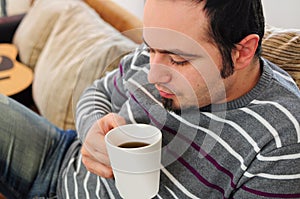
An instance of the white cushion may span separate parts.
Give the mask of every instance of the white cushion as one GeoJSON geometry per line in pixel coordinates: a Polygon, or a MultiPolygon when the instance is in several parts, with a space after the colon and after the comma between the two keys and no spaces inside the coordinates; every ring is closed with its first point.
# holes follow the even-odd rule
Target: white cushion
{"type": "Polygon", "coordinates": [[[86,87],[92,84],[94,80],[101,76],[106,67],[112,62],[123,54],[127,53],[138,46],[126,37],[122,35],[99,17],[96,12],[84,3],[78,1],[72,9],[69,9],[60,15],[37,62],[35,70],[35,76],[33,84],[33,96],[40,113],[50,121],[59,127],[65,129],[75,128],[74,121],[74,109],[79,96],[86,87]]]}
{"type": "Polygon", "coordinates": [[[69,9],[72,9],[75,0],[35,0],[33,6],[29,10],[17,29],[13,39],[13,42],[17,47],[19,51],[19,55],[21,62],[28,66],[33,70],[40,54],[52,30],[54,25],[62,12],[69,9]]]}
{"type": "Polygon", "coordinates": [[[29,9],[30,8],[31,0],[6,0],[6,11],[8,16],[20,14],[26,13],[29,9]]]}

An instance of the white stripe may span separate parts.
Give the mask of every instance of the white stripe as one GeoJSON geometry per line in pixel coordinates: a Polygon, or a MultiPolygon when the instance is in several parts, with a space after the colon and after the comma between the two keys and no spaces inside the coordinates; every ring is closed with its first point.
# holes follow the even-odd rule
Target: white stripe
{"type": "Polygon", "coordinates": [[[253,147],[254,149],[257,153],[261,150],[258,146],[257,144],[249,134],[241,127],[237,124],[232,121],[224,119],[212,114],[213,113],[203,112],[203,114],[212,119],[217,121],[229,124],[231,126],[239,132],[253,147]]]}
{"type": "Polygon", "coordinates": [[[100,177],[100,178],[104,185],[107,191],[110,198],[111,199],[115,199],[115,198],[111,189],[108,183],[107,184],[107,180],[104,178],[100,177]]]}
{"type": "Polygon", "coordinates": [[[95,111],[91,113],[87,114],[85,112],[85,115],[81,116],[82,115],[77,115],[76,124],[76,129],[80,129],[80,126],[82,122],[86,122],[84,121],[91,116],[92,114],[92,116],[99,113],[99,114],[103,115],[107,114],[105,112],[101,111],[97,110],[99,111],[95,111]]]}
{"type": "Polygon", "coordinates": [[[79,199],[78,192],[78,186],[76,178],[76,172],[73,173],[74,188],[74,193],[75,199],[79,199]]]}
{"type": "MultiPolygon", "coordinates": [[[[14,143],[15,140],[13,136],[12,136],[10,140],[8,152],[6,160],[6,165],[7,165],[5,169],[5,172],[3,173],[7,174],[9,169],[9,165],[11,164],[11,160],[12,154],[14,143]]],[[[39,168],[40,171],[43,165],[42,163],[39,168]]],[[[46,150],[46,146],[45,149],[43,150],[46,150]]]]}
{"type": "Polygon", "coordinates": [[[253,174],[246,172],[245,171],[244,176],[245,176],[249,178],[251,178],[255,177],[255,176],[264,178],[268,179],[285,180],[300,179],[300,174],[288,175],[279,175],[269,174],[265,173],[253,174]]]}
{"type": "Polygon", "coordinates": [[[157,196],[159,199],[163,199],[158,193],[157,196]]]}
{"type": "Polygon", "coordinates": [[[233,156],[238,160],[239,160],[241,165],[241,169],[245,171],[248,168],[244,165],[244,161],[242,157],[242,156],[232,149],[230,145],[227,143],[221,138],[213,132],[208,129],[203,128],[199,126],[192,124],[181,117],[172,112],[170,112],[170,114],[181,122],[186,124],[187,125],[192,127],[193,128],[198,129],[206,133],[216,140],[219,143],[233,156]]]}
{"type": "Polygon", "coordinates": [[[109,111],[111,110],[111,102],[106,99],[100,98],[96,101],[93,101],[89,103],[86,103],[85,106],[90,105],[94,105],[93,107],[101,108],[109,111]]]}
{"type": "Polygon", "coordinates": [[[142,69],[143,73],[144,71],[147,75],[149,72],[148,68],[144,67],[142,69]]]}
{"type": "Polygon", "coordinates": [[[98,104],[102,106],[99,106],[93,108],[96,110],[101,110],[107,113],[108,113],[112,112],[111,107],[112,106],[104,106],[104,104],[100,104],[98,104]]]}
{"type": "Polygon", "coordinates": [[[140,67],[135,66],[135,63],[140,54],[138,53],[139,49],[136,49],[136,50],[133,57],[132,58],[131,65],[130,63],[130,68],[133,70],[139,70],[142,68],[140,67]]]}
{"type": "Polygon", "coordinates": [[[91,112],[84,111],[86,112],[79,113],[81,114],[78,113],[76,118],[76,122],[80,124],[81,123],[85,121],[85,120],[91,116],[98,115],[96,114],[104,115],[108,113],[103,110],[95,110],[91,112]]]}
{"type": "Polygon", "coordinates": [[[166,185],[165,187],[169,192],[175,199],[179,199],[171,189],[169,189],[166,185]]]}
{"type": "MultiPolygon", "coordinates": [[[[143,52],[139,54],[139,53],[135,53],[133,58],[131,62],[131,66],[130,64],[131,69],[139,71],[144,71],[147,75],[149,71],[146,67],[144,67],[136,66],[135,63],[137,59],[140,55],[141,54],[149,57],[149,52],[148,54],[144,53],[147,51],[143,50],[145,51],[141,51],[143,52]]],[[[135,51],[137,52],[139,50],[135,51]]],[[[147,62],[146,64],[148,64],[147,62]]]]}
{"type": "MultiPolygon", "coordinates": [[[[121,61],[126,60],[127,60],[127,58],[133,54],[130,53],[128,54],[126,54],[121,60],[121,61]]],[[[135,52],[136,52],[136,51],[135,50],[135,52]]]]}
{"type": "MultiPolygon", "coordinates": [[[[97,103],[93,102],[95,101],[89,101],[87,102],[83,105],[81,107],[77,108],[77,111],[76,112],[78,116],[77,117],[77,118],[81,118],[83,114],[84,114],[92,109],[93,110],[103,109],[105,111],[109,111],[110,113],[111,109],[111,105],[110,101],[107,106],[107,104],[97,103]],[[96,109],[95,105],[101,105],[96,108],[98,109],[96,109]]],[[[107,100],[103,100],[104,102],[108,102],[107,100]]]]}
{"type": "Polygon", "coordinates": [[[107,99],[107,95],[105,93],[96,91],[96,88],[95,91],[90,93],[90,97],[92,98],[96,98],[96,99],[100,98],[104,98],[107,99]]]}
{"type": "Polygon", "coordinates": [[[80,108],[83,110],[77,110],[77,116],[78,120],[81,120],[85,114],[89,113],[90,114],[96,113],[100,111],[103,113],[101,114],[107,114],[105,113],[111,112],[111,107],[105,106],[107,107],[102,106],[100,107],[96,107],[92,106],[86,107],[86,105],[94,105],[94,102],[93,104],[92,102],[87,104],[83,107],[80,108]],[[91,111],[92,110],[94,111],[91,111]]]}
{"type": "Polygon", "coordinates": [[[143,50],[141,54],[145,56],[148,56],[149,58],[150,53],[148,51],[144,50],[143,50]]]}
{"type": "Polygon", "coordinates": [[[160,102],[150,93],[141,85],[139,83],[132,79],[127,80],[138,88],[140,89],[149,97],[156,103],[162,107],[163,107],[162,103],[160,102]]]}
{"type": "Polygon", "coordinates": [[[94,99],[100,99],[98,98],[102,99],[102,98],[106,99],[107,97],[104,93],[98,92],[96,88],[93,89],[93,90],[86,93],[84,93],[84,95],[78,100],[77,105],[77,109],[83,105],[84,103],[84,106],[87,102],[94,101],[96,100],[94,99]]]}
{"type": "Polygon", "coordinates": [[[91,116],[97,115],[98,114],[103,115],[107,114],[105,111],[101,110],[96,110],[94,111],[82,116],[82,117],[77,116],[79,117],[77,117],[80,122],[83,121],[84,121],[91,116]]]}
{"type": "Polygon", "coordinates": [[[68,178],[67,173],[69,170],[71,166],[75,160],[75,158],[71,158],[71,160],[70,160],[68,165],[66,169],[65,169],[63,173],[64,179],[65,189],[66,199],[69,199],[70,198],[68,190],[68,178]]]}
{"type": "Polygon", "coordinates": [[[285,160],[300,159],[300,153],[296,154],[292,154],[279,156],[275,156],[269,157],[263,156],[260,154],[257,155],[257,159],[261,161],[274,161],[285,160]]]}
{"type": "Polygon", "coordinates": [[[112,104],[112,110],[120,110],[121,108],[122,107],[116,104],[112,104]]]}
{"type": "Polygon", "coordinates": [[[137,123],[134,118],[133,115],[132,111],[131,110],[130,103],[129,105],[129,100],[127,100],[126,103],[127,111],[129,118],[132,124],[133,122],[133,124],[137,123]]]}
{"type": "Polygon", "coordinates": [[[92,101],[90,100],[86,100],[90,98],[93,99],[97,98],[95,99],[102,98],[107,98],[107,97],[104,93],[98,92],[96,88],[93,89],[93,90],[86,93],[84,93],[83,97],[79,99],[78,103],[83,103],[83,104],[87,103],[83,101],[92,101]]]}
{"type": "Polygon", "coordinates": [[[77,168],[75,172],[73,173],[74,187],[74,194],[76,199],[79,199],[78,190],[78,186],[76,177],[80,170],[81,166],[81,158],[82,160],[81,152],[77,160],[77,168]]]}
{"type": "MultiPolygon", "coordinates": [[[[99,101],[103,99],[104,100],[106,100],[106,103],[107,101],[109,105],[111,102],[107,100],[107,96],[103,93],[99,92],[95,90],[96,91],[90,91],[89,93],[85,93],[79,100],[77,104],[80,104],[80,107],[84,105],[89,102],[99,101]]],[[[77,107],[78,109],[78,106],[77,107]]]]}
{"type": "Polygon", "coordinates": [[[89,179],[90,173],[91,172],[87,171],[83,184],[84,189],[86,197],[84,198],[89,199],[90,198],[87,186],[87,183],[89,179]]]}
{"type": "Polygon", "coordinates": [[[286,80],[292,83],[297,86],[297,85],[293,79],[294,78],[292,78],[289,76],[287,76],[275,70],[273,70],[274,73],[280,76],[286,80]]]}
{"type": "Polygon", "coordinates": [[[180,189],[184,194],[190,198],[195,199],[200,199],[194,195],[187,190],[172,174],[166,169],[162,166],[161,165],[161,169],[164,174],[170,179],[170,181],[176,185],[178,189],[180,189]]]}
{"type": "Polygon", "coordinates": [[[300,141],[300,128],[299,124],[297,120],[286,108],[279,104],[275,102],[269,101],[261,101],[255,100],[251,103],[258,104],[271,104],[277,108],[282,112],[289,118],[287,119],[290,119],[294,126],[297,133],[298,140],[298,144],[300,141]]]}
{"type": "Polygon", "coordinates": [[[247,113],[257,119],[257,121],[264,125],[273,136],[274,137],[277,148],[283,147],[282,146],[282,144],[277,131],[272,127],[270,123],[261,116],[255,112],[247,108],[243,108],[239,109],[247,113]]]}
{"type": "MultiPolygon", "coordinates": [[[[110,80],[110,77],[113,75],[117,74],[115,70],[114,70],[110,72],[109,72],[105,75],[104,84],[103,82],[104,88],[106,91],[107,92],[109,92],[108,85],[108,80],[110,80]]],[[[99,79],[97,82],[97,84],[99,80],[100,81],[99,79]]]]}
{"type": "Polygon", "coordinates": [[[100,190],[100,183],[98,175],[96,178],[97,178],[97,183],[96,187],[95,194],[98,199],[100,199],[100,194],[99,196],[100,190]]]}

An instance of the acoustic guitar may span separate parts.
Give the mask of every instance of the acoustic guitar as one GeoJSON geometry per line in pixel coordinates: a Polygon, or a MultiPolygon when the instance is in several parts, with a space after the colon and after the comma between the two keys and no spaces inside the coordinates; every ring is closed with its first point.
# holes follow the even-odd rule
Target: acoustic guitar
{"type": "Polygon", "coordinates": [[[28,87],[29,87],[32,82],[33,78],[33,73],[31,69],[23,64],[17,61],[16,59],[18,52],[16,47],[12,44],[0,44],[0,93],[9,96],[16,94],[22,91],[28,87]]]}

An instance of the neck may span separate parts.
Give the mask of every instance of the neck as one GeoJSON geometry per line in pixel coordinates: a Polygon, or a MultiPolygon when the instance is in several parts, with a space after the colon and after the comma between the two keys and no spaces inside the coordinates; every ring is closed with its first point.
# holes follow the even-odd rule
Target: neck
{"type": "Polygon", "coordinates": [[[252,90],[258,82],[261,75],[261,71],[260,62],[258,58],[257,60],[253,61],[250,65],[242,70],[235,71],[235,72],[232,76],[232,81],[229,82],[231,82],[228,86],[226,90],[227,90],[227,94],[226,92],[227,97],[226,102],[231,101],[236,99],[239,98],[252,90]]]}

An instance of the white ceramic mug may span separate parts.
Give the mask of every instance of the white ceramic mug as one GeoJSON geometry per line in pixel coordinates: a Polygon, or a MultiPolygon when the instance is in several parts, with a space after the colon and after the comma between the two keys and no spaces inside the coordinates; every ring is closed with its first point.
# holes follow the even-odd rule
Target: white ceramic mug
{"type": "Polygon", "coordinates": [[[126,199],[149,199],[157,195],[159,188],[159,184],[161,161],[161,140],[162,138],[161,131],[157,128],[153,126],[144,124],[127,124],[113,129],[106,134],[105,139],[107,149],[114,175],[116,186],[121,196],[126,199]],[[140,147],[135,144],[135,147],[127,148],[121,146],[125,143],[144,143],[147,145],[140,147]]]}

